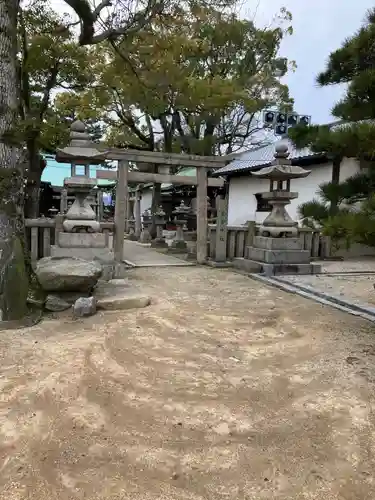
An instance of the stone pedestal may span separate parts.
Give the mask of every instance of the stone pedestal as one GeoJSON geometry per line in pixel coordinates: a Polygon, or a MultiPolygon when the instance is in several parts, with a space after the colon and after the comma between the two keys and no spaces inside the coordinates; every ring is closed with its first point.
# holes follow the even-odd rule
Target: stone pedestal
{"type": "Polygon", "coordinates": [[[163,229],[166,221],[165,218],[166,215],[161,205],[156,212],[155,211],[154,217],[156,228],[156,238],[152,241],[151,246],[151,247],[160,248],[168,248],[168,246],[165,239],[163,235],[163,229]]]}
{"type": "Polygon", "coordinates": [[[187,250],[187,244],[184,238],[183,228],[185,223],[185,221],[175,221],[177,226],[176,230],[176,234],[175,238],[172,242],[171,246],[169,247],[170,251],[174,252],[178,251],[183,252],[187,250]]]}
{"type": "Polygon", "coordinates": [[[58,246],[64,248],[106,248],[107,245],[106,238],[104,233],[72,233],[62,232],[58,234],[57,243],[58,246]]]}
{"type": "Polygon", "coordinates": [[[266,275],[283,274],[314,274],[320,272],[320,265],[314,263],[310,263],[310,255],[309,251],[303,249],[302,244],[299,238],[276,238],[260,236],[255,236],[253,246],[246,247],[245,253],[245,257],[249,262],[246,263],[247,268],[251,268],[262,270],[266,275]]]}
{"type": "Polygon", "coordinates": [[[150,230],[152,223],[152,219],[151,215],[148,210],[145,210],[143,214],[142,213],[143,221],[143,225],[139,240],[141,242],[139,243],[147,244],[151,243],[152,239],[151,237],[150,230]]]}

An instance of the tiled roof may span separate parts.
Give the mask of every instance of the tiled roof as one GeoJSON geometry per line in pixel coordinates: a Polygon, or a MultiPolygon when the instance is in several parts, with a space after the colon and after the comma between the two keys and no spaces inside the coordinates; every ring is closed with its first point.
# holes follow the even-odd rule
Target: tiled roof
{"type": "MultiPolygon", "coordinates": [[[[240,153],[234,157],[234,160],[221,169],[215,171],[214,175],[229,175],[233,173],[244,172],[249,172],[270,165],[274,158],[275,148],[276,142],[268,145],[255,148],[251,150],[240,153]]],[[[293,145],[292,141],[288,140],[289,146],[289,157],[291,160],[296,162],[309,157],[321,157],[322,154],[313,152],[308,148],[297,148],[293,145]]]]}

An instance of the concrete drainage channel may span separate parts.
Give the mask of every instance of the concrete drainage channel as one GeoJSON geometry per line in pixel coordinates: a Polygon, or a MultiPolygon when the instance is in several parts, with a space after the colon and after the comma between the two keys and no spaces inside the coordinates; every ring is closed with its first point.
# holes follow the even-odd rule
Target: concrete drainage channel
{"type": "MultiPolygon", "coordinates": [[[[262,282],[262,283],[274,286],[284,291],[297,294],[303,297],[315,300],[316,302],[334,307],[339,310],[362,318],[370,321],[375,322],[375,309],[369,306],[359,305],[335,296],[317,290],[306,285],[298,285],[290,281],[284,277],[274,276],[270,277],[259,274],[252,274],[247,274],[253,279],[262,282]]],[[[359,274],[374,274],[372,273],[331,273],[328,275],[359,274]]]]}

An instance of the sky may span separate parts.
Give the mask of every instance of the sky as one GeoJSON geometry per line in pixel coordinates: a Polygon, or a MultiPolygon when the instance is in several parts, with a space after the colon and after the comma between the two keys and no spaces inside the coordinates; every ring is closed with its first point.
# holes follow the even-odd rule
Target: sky
{"type": "Polygon", "coordinates": [[[296,71],[283,79],[289,86],[291,95],[295,100],[295,109],[298,114],[312,115],[312,122],[318,124],[327,123],[334,120],[330,112],[334,104],[344,94],[344,89],[336,86],[321,88],[316,85],[315,81],[316,75],[325,68],[325,64],[330,53],[340,47],[343,41],[359,29],[365,17],[366,11],[375,5],[373,0],[314,0],[309,2],[302,0],[246,0],[241,11],[248,15],[256,11],[255,20],[256,24],[269,24],[274,14],[284,6],[292,13],[293,17],[292,25],[294,30],[294,34],[283,41],[281,52],[282,56],[296,61],[297,67],[296,71]]]}

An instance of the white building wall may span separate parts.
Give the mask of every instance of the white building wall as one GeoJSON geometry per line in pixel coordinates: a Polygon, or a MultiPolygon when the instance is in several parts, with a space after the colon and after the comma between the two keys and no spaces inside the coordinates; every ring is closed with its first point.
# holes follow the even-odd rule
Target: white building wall
{"type": "MultiPolygon", "coordinates": [[[[269,180],[258,179],[250,174],[244,176],[230,178],[229,193],[228,220],[228,225],[241,225],[249,221],[262,222],[270,212],[256,212],[257,202],[254,194],[269,191],[269,180]]],[[[291,190],[299,193],[299,197],[291,202],[287,207],[288,212],[293,219],[299,219],[298,206],[317,197],[317,191],[320,184],[330,182],[332,177],[332,163],[326,163],[321,165],[315,165],[311,166],[311,173],[307,178],[291,180],[291,190]]],[[[359,171],[359,163],[354,159],[346,159],[341,163],[340,180],[342,181],[359,171]]]]}
{"type": "Polygon", "coordinates": [[[142,215],[145,210],[149,210],[151,208],[152,198],[152,189],[145,189],[142,193],[140,204],[141,209],[141,213],[142,215]]]}

